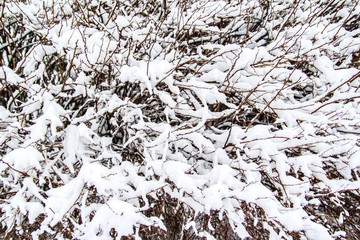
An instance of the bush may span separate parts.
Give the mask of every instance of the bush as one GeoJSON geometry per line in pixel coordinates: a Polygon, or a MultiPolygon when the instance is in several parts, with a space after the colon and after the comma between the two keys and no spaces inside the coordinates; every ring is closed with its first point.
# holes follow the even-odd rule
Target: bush
{"type": "Polygon", "coordinates": [[[75,0],[40,1],[36,0],[22,1],[4,0],[0,15],[0,62],[0,120],[0,199],[1,223],[0,238],[5,239],[293,239],[356,239],[360,237],[359,220],[359,158],[360,110],[359,106],[360,6],[352,0],[336,1],[283,0],[269,1],[152,0],[98,1],[75,0]]]}

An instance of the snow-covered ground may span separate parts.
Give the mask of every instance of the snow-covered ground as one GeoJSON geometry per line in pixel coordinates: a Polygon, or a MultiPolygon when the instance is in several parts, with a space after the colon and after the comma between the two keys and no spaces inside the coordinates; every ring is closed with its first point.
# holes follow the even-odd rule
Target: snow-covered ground
{"type": "Polygon", "coordinates": [[[360,239],[360,180],[360,2],[351,0],[273,0],[221,1],[199,0],[126,0],[122,1],[58,0],[50,1],[30,0],[24,1],[4,0],[0,9],[0,187],[0,238],[9,239],[317,239],[360,239]]]}

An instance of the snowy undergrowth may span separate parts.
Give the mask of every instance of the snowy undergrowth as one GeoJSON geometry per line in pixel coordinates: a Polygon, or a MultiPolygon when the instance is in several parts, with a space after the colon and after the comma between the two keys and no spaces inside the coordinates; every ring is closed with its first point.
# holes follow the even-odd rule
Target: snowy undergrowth
{"type": "Polygon", "coordinates": [[[23,239],[246,239],[354,239],[360,236],[359,222],[360,112],[359,104],[360,50],[360,6],[358,1],[286,0],[262,1],[166,1],[102,1],[9,1],[1,6],[0,131],[0,183],[1,237],[10,239],[19,236],[23,239]]]}

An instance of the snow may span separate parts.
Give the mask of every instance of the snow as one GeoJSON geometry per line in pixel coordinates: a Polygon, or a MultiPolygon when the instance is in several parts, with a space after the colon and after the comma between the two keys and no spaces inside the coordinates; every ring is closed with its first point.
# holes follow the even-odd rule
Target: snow
{"type": "MultiPolygon", "coordinates": [[[[1,66],[0,69],[0,79],[2,79],[7,80],[5,81],[12,84],[16,84],[22,82],[22,80],[13,70],[6,66],[1,66]]],[[[2,85],[3,87],[3,82],[2,85]]]]}
{"type": "Polygon", "coordinates": [[[109,233],[112,228],[117,229],[119,236],[125,236],[133,233],[132,226],[137,223],[144,224],[148,223],[145,219],[145,217],[136,212],[135,208],[128,203],[127,203],[115,198],[112,198],[105,204],[99,207],[94,216],[92,221],[82,230],[86,232],[83,236],[80,236],[80,239],[107,239],[110,237],[109,233]],[[98,227],[105,230],[101,232],[98,232],[98,227]]]}
{"type": "Polygon", "coordinates": [[[71,125],[68,126],[65,131],[67,132],[66,137],[63,142],[65,157],[64,162],[71,172],[74,172],[74,169],[73,164],[77,162],[77,161],[81,159],[85,160],[88,158],[81,158],[81,156],[85,154],[86,155],[88,148],[87,150],[86,144],[90,143],[94,143],[94,139],[93,141],[91,134],[92,136],[91,130],[87,128],[85,124],[81,123],[79,126],[71,125]]]}
{"type": "Polygon", "coordinates": [[[116,24],[119,29],[121,29],[127,27],[129,24],[130,26],[130,23],[126,17],[122,16],[118,16],[115,21],[116,24]]]}
{"type": "Polygon", "coordinates": [[[40,171],[41,167],[40,161],[43,161],[43,157],[39,151],[35,148],[32,146],[28,146],[30,147],[16,149],[10,152],[4,156],[3,161],[14,169],[19,171],[26,172],[33,168],[39,169],[40,171]]]}
{"type": "Polygon", "coordinates": [[[121,73],[120,78],[121,82],[125,83],[128,82],[139,82],[141,87],[141,91],[144,91],[146,87],[151,94],[152,92],[152,87],[149,79],[144,70],[134,66],[131,67],[126,65],[121,68],[121,73]]]}

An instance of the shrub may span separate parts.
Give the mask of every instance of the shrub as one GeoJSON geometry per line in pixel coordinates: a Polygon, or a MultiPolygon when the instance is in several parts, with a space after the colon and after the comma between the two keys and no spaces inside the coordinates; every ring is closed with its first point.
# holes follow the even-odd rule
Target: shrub
{"type": "Polygon", "coordinates": [[[266,1],[154,0],[94,1],[79,0],[65,1],[22,1],[4,0],[0,15],[0,61],[0,120],[0,184],[1,238],[8,239],[247,239],[354,239],[360,238],[359,221],[359,136],[360,132],[359,87],[359,19],[360,5],[351,0],[337,1],[282,0],[266,1]]]}

